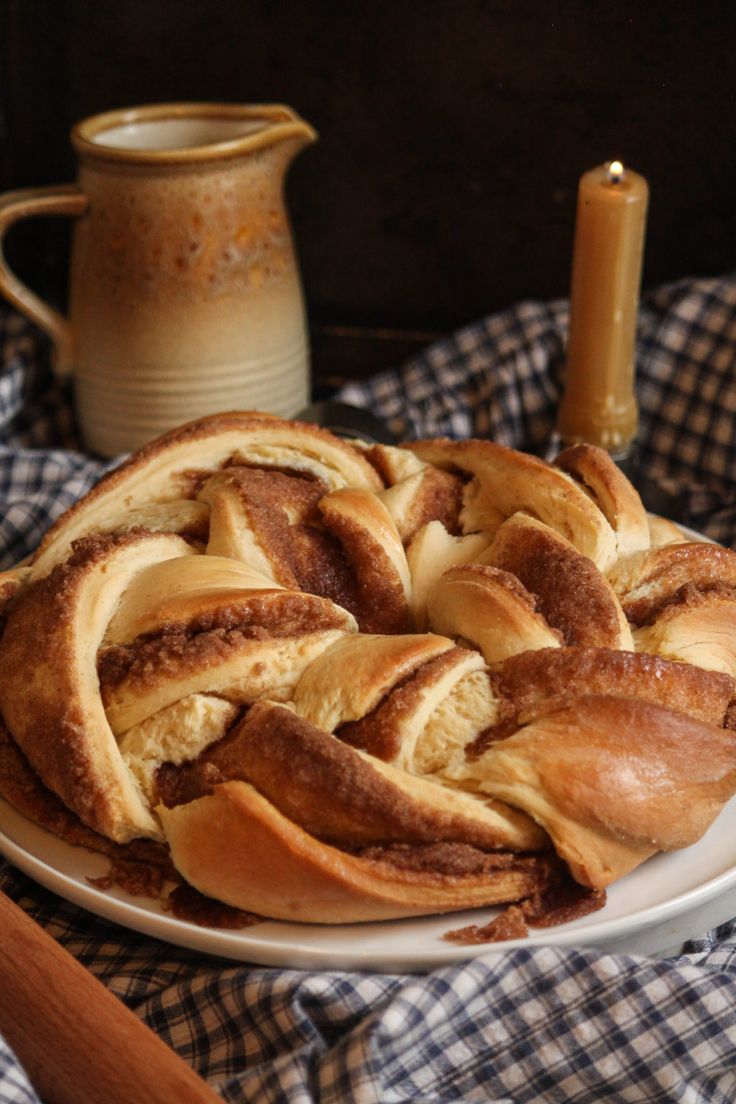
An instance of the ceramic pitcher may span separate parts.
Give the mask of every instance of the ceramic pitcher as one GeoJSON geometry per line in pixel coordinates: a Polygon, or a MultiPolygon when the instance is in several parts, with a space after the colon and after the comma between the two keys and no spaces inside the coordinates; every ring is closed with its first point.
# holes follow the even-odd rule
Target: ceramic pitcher
{"type": "Polygon", "coordinates": [[[79,122],[70,135],[78,162],[77,184],[22,190],[0,196],[0,237],[18,218],[42,214],[67,214],[75,217],[70,264],[69,318],[64,318],[19,281],[0,256],[0,291],[53,338],[56,372],[72,375],[78,421],[88,449],[108,457],[136,448],[164,430],[203,414],[234,409],[256,409],[289,417],[308,403],[309,357],[303,293],[283,193],[285,174],[295,154],[316,138],[315,131],[286,105],[164,104],[110,112],[79,122]]]}

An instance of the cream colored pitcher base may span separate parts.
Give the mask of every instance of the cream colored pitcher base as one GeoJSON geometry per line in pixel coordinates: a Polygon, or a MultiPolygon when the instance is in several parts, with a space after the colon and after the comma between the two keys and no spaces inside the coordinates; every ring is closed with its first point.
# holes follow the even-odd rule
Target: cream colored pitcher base
{"type": "Polygon", "coordinates": [[[233,410],[258,410],[289,418],[308,404],[310,387],[307,344],[303,338],[276,358],[263,358],[231,364],[210,365],[195,374],[189,372],[176,374],[146,365],[129,369],[123,377],[118,367],[106,369],[96,366],[94,377],[78,370],[75,375],[75,404],[79,424],[87,449],[108,458],[136,449],[171,428],[204,415],[233,410]]]}

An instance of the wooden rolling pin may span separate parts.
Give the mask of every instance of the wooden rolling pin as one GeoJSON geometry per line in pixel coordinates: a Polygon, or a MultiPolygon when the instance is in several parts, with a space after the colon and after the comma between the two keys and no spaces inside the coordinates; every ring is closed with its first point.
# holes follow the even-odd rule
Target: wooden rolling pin
{"type": "Polygon", "coordinates": [[[0,892],[0,1031],[16,1054],[38,1094],[49,1104],[152,1104],[222,1104],[220,1097],[177,1055],[50,936],[6,896],[0,892]]]}

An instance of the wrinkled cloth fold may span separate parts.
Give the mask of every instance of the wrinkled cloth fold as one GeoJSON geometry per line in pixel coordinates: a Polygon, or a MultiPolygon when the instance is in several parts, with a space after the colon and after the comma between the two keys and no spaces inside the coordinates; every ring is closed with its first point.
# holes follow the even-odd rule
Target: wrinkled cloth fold
{"type": "MultiPolygon", "coordinates": [[[[712,1104],[736,1098],[736,920],[700,936],[667,960],[547,946],[506,950],[482,947],[465,962],[422,975],[276,969],[215,959],[130,932],[58,898],[0,859],[0,886],[201,1074],[226,1101],[382,1104],[416,1101],[439,1104],[461,1101],[528,1102],[675,1101],[712,1104]]],[[[736,273],[717,278],[684,280],[643,297],[637,357],[641,461],[649,476],[683,497],[689,523],[713,538],[736,547],[736,273]]],[[[480,435],[542,455],[548,447],[562,384],[567,302],[525,302],[461,329],[400,368],[345,387],[335,398],[365,407],[387,420],[398,437],[480,435]]],[[[76,434],[69,385],[53,380],[45,341],[14,313],[0,313],[0,553],[7,568],[31,552],[52,520],[93,484],[110,464],[85,455],[76,434]]],[[[0,1038],[0,1104],[39,1104],[38,1098],[9,1047],[0,1038]]]]}

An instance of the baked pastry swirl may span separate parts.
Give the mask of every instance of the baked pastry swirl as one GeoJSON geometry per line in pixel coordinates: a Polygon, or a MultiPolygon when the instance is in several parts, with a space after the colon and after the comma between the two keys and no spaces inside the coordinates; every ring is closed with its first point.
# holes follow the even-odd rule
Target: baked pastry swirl
{"type": "Polygon", "coordinates": [[[74,822],[85,845],[158,847],[193,887],[230,905],[270,917],[334,923],[444,912],[539,897],[563,874],[598,892],[658,851],[686,847],[701,837],[736,790],[736,734],[732,729],[736,668],[736,552],[688,538],[647,516],[635,491],[604,452],[583,445],[564,451],[553,465],[486,441],[421,441],[402,448],[341,440],[316,427],[246,411],[205,418],[167,434],[123,462],[52,526],[30,563],[0,576],[4,628],[0,642],[0,791],[27,813],[38,817],[42,790],[54,805],[46,826],[66,833],[74,822]]]}

